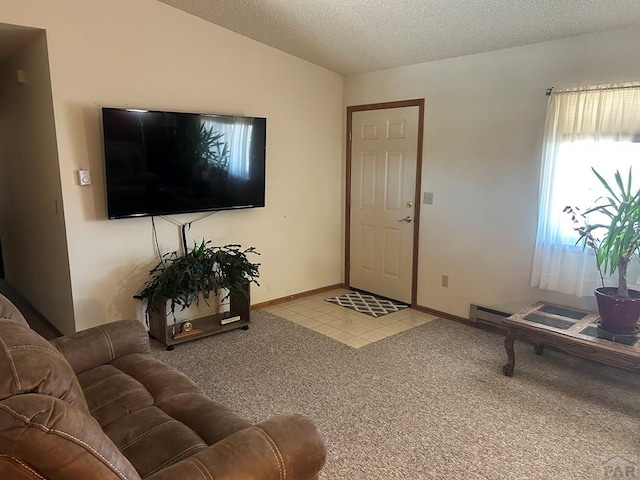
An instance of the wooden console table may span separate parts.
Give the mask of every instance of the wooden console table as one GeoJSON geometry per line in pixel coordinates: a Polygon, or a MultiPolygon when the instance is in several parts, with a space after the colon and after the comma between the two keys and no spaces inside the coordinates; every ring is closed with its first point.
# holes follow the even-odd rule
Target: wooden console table
{"type": "Polygon", "coordinates": [[[529,341],[535,345],[535,352],[539,355],[543,354],[544,345],[549,345],[567,353],[609,365],[633,370],[640,369],[640,335],[613,335],[599,331],[597,324],[599,317],[597,313],[560,306],[542,302],[538,302],[506,318],[504,322],[508,329],[504,344],[508,360],[502,369],[505,376],[514,376],[515,355],[513,345],[516,339],[529,341]]]}

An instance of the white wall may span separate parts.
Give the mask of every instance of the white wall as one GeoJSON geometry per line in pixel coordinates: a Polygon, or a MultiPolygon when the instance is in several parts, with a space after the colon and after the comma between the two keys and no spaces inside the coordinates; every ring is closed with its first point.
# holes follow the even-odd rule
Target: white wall
{"type": "Polygon", "coordinates": [[[418,290],[418,303],[423,306],[467,318],[470,303],[492,305],[521,300],[540,299],[581,307],[595,308],[593,297],[580,298],[543,291],[529,287],[537,218],[537,201],[541,144],[546,104],[545,88],[640,80],[640,65],[637,61],[640,29],[636,28],[551,42],[352,76],[345,79],[345,105],[356,105],[425,97],[426,105],[422,189],[434,193],[434,205],[423,205],[421,221],[418,290]],[[442,274],[449,275],[449,288],[440,287],[442,274]]]}
{"type": "Polygon", "coordinates": [[[60,330],[66,333],[74,332],[74,322],[61,186],[58,163],[46,39],[42,31],[0,64],[0,191],[0,235],[2,239],[6,281],[60,330]],[[17,70],[26,72],[26,83],[18,83],[17,70]]]}
{"type": "MultiPolygon", "coordinates": [[[[343,77],[201,20],[153,0],[58,0],[0,0],[0,22],[44,28],[47,33],[62,188],[64,200],[76,330],[120,318],[140,316],[141,306],[131,298],[142,287],[148,268],[155,262],[150,218],[106,221],[98,107],[102,105],[140,107],[186,111],[229,113],[268,117],[266,208],[220,213],[194,224],[190,232],[191,241],[205,237],[217,244],[232,243],[255,246],[261,253],[261,287],[251,291],[255,303],[342,282],[343,164],[341,144],[343,77]],[[90,168],[93,184],[89,187],[77,186],[74,170],[90,168]]],[[[175,225],[158,219],[160,246],[165,251],[177,249],[179,236],[175,225]]],[[[174,216],[183,222],[199,215],[174,216]]]]}

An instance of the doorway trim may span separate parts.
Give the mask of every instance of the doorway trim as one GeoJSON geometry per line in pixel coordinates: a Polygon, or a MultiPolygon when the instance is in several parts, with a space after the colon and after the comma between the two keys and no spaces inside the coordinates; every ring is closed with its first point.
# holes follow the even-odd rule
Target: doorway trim
{"type": "Polygon", "coordinates": [[[347,106],[346,133],[346,206],[345,217],[346,221],[345,230],[345,285],[348,289],[350,282],[350,246],[351,188],[351,162],[353,113],[363,111],[410,107],[418,106],[418,130],[414,206],[413,257],[411,287],[411,308],[417,308],[417,302],[418,253],[419,252],[421,197],[422,162],[424,129],[424,111],[425,99],[417,99],[361,105],[347,106]]]}

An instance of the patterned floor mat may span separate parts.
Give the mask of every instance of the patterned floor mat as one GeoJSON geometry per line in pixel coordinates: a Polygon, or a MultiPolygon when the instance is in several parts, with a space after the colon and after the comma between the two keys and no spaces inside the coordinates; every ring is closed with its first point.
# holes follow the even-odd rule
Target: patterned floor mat
{"type": "Polygon", "coordinates": [[[370,294],[366,294],[355,291],[336,297],[324,299],[325,301],[339,305],[371,316],[375,318],[407,308],[407,304],[402,303],[374,296],[370,294]]]}

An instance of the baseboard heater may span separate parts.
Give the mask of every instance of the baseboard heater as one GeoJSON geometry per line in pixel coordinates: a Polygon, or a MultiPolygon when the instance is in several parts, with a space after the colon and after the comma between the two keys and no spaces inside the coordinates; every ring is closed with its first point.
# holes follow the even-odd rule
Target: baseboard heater
{"type": "Polygon", "coordinates": [[[511,313],[496,309],[474,304],[470,304],[470,320],[479,323],[487,323],[489,324],[503,326],[503,320],[507,317],[511,315],[511,313]]]}
{"type": "Polygon", "coordinates": [[[528,300],[516,301],[494,306],[485,306],[474,304],[470,304],[470,320],[479,323],[485,323],[506,328],[503,322],[504,319],[521,310],[534,304],[538,300],[530,299],[528,300]]]}

